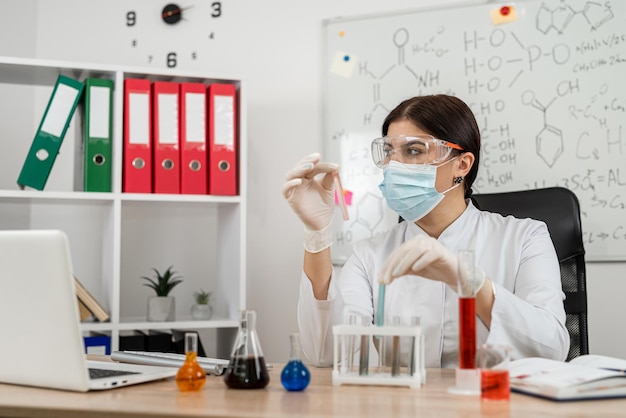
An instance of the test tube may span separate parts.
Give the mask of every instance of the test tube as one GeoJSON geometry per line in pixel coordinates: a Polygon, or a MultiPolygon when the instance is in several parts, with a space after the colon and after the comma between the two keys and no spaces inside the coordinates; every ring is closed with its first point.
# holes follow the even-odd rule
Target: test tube
{"type": "Polygon", "coordinates": [[[337,196],[339,202],[341,206],[344,221],[349,220],[349,216],[346,203],[345,198],[344,190],[342,186],[340,177],[338,172],[334,172],[333,175],[337,196]]]}
{"type": "MultiPolygon", "coordinates": [[[[397,334],[392,337],[392,349],[391,372],[391,376],[400,376],[400,338],[397,334]]],[[[394,316],[392,320],[392,325],[396,326],[400,324],[400,316],[394,316]]]]}
{"type": "MultiPolygon", "coordinates": [[[[410,357],[409,362],[409,375],[412,376],[415,374],[416,368],[416,363],[415,365],[417,359],[415,358],[416,354],[416,343],[417,345],[416,337],[411,337],[410,357]]],[[[420,318],[416,316],[412,316],[410,321],[411,327],[415,327],[420,325],[420,318]]]]}
{"type": "MultiPolygon", "coordinates": [[[[376,326],[384,326],[384,317],[385,295],[386,286],[383,284],[379,284],[376,318],[376,326]]],[[[379,373],[383,373],[384,371],[386,351],[385,346],[385,340],[379,335],[375,336],[375,341],[378,345],[379,358],[378,365],[378,369],[379,373]]]]}
{"type": "Polygon", "coordinates": [[[375,341],[377,342],[378,346],[378,365],[377,369],[379,374],[385,374],[386,354],[385,339],[381,336],[377,336],[375,341]]]}
{"type": "MultiPolygon", "coordinates": [[[[361,335],[360,348],[359,371],[359,375],[369,375],[369,340],[368,335],[361,335]]],[[[367,324],[368,317],[364,316],[362,324],[367,324]]]]}
{"type": "MultiPolygon", "coordinates": [[[[355,337],[352,335],[344,335],[344,344],[342,344],[342,358],[346,361],[342,363],[341,369],[343,373],[348,372],[352,372],[354,364],[355,341],[355,337]]],[[[356,325],[358,322],[358,315],[354,314],[348,314],[348,325],[356,325]]]]}
{"type": "Polygon", "coordinates": [[[376,326],[384,326],[384,319],[385,297],[385,292],[386,288],[384,284],[379,284],[378,301],[377,305],[376,322],[376,326]]]}

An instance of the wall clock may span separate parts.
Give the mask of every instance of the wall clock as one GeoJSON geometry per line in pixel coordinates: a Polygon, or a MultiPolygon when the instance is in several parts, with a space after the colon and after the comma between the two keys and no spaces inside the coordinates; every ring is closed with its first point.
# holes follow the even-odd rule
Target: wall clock
{"type": "Polygon", "coordinates": [[[190,3],[144,2],[134,7],[130,7],[125,11],[124,20],[125,29],[128,35],[128,47],[139,60],[143,64],[162,66],[173,68],[198,60],[217,38],[217,31],[218,23],[223,17],[223,1],[204,1],[198,0],[192,3],[188,0],[184,0],[190,3]]]}

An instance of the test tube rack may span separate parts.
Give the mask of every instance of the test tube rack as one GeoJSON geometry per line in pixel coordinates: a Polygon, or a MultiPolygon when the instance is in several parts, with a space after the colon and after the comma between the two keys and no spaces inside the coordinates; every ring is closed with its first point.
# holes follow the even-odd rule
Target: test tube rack
{"type": "Polygon", "coordinates": [[[422,328],[418,325],[386,325],[378,326],[356,325],[334,325],[333,329],[334,341],[332,382],[336,386],[345,384],[350,385],[370,385],[407,386],[413,389],[418,389],[425,383],[424,350],[424,342],[422,328]],[[399,368],[384,363],[385,354],[381,354],[378,365],[369,366],[368,352],[363,353],[361,349],[361,342],[366,342],[365,350],[369,350],[369,342],[375,339],[379,339],[379,349],[386,346],[385,339],[391,339],[397,342],[395,357],[408,359],[408,364],[399,368]],[[365,367],[361,361],[365,359],[365,367]]]}

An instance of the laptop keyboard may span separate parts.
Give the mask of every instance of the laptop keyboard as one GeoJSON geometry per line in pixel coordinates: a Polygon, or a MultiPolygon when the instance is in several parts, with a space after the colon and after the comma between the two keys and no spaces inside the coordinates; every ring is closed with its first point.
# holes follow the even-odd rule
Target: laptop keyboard
{"type": "Polygon", "coordinates": [[[91,379],[98,379],[116,376],[140,374],[136,372],[125,371],[113,370],[105,369],[89,368],[89,375],[91,379]]]}

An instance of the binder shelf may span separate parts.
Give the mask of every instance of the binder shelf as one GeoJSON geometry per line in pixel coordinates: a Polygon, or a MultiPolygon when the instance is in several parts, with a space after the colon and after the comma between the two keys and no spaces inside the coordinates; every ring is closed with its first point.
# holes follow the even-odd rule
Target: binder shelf
{"type": "MultiPolygon", "coordinates": [[[[111,316],[108,322],[83,322],[83,331],[104,332],[111,336],[111,350],[118,350],[120,334],[131,330],[191,329],[215,333],[216,347],[206,347],[211,354],[228,356],[238,324],[239,311],[245,308],[246,187],[247,169],[246,107],[244,83],[240,78],[197,73],[21,58],[0,56],[0,109],[5,116],[0,125],[0,229],[61,229],[69,236],[74,274],[111,316]],[[174,83],[179,86],[193,86],[199,94],[190,96],[183,107],[178,99],[161,101],[161,105],[185,110],[186,116],[157,126],[162,138],[169,131],[169,142],[180,132],[185,134],[180,159],[186,149],[193,149],[193,159],[198,155],[209,157],[210,113],[200,114],[194,109],[209,109],[209,86],[227,86],[232,104],[234,138],[227,137],[235,146],[236,173],[228,193],[209,194],[209,169],[195,170],[189,182],[157,194],[152,190],[124,192],[125,167],[124,162],[125,80],[145,80],[148,84],[174,83]],[[55,85],[61,75],[93,87],[83,93],[64,133],[58,152],[42,190],[28,187],[21,191],[17,181],[51,99],[55,85]],[[164,269],[171,265],[184,279],[169,295],[176,297],[176,320],[168,322],[146,322],[147,300],[153,293],[139,277],[151,274],[153,268],[164,269]],[[201,289],[213,292],[214,312],[211,320],[195,321],[190,314],[194,292],[201,289]],[[109,172],[111,182],[96,182],[109,172]],[[92,113],[103,111],[103,119],[96,119],[92,113]],[[201,144],[204,131],[206,148],[201,144]]],[[[155,126],[139,128],[151,132],[155,126]]]]}

